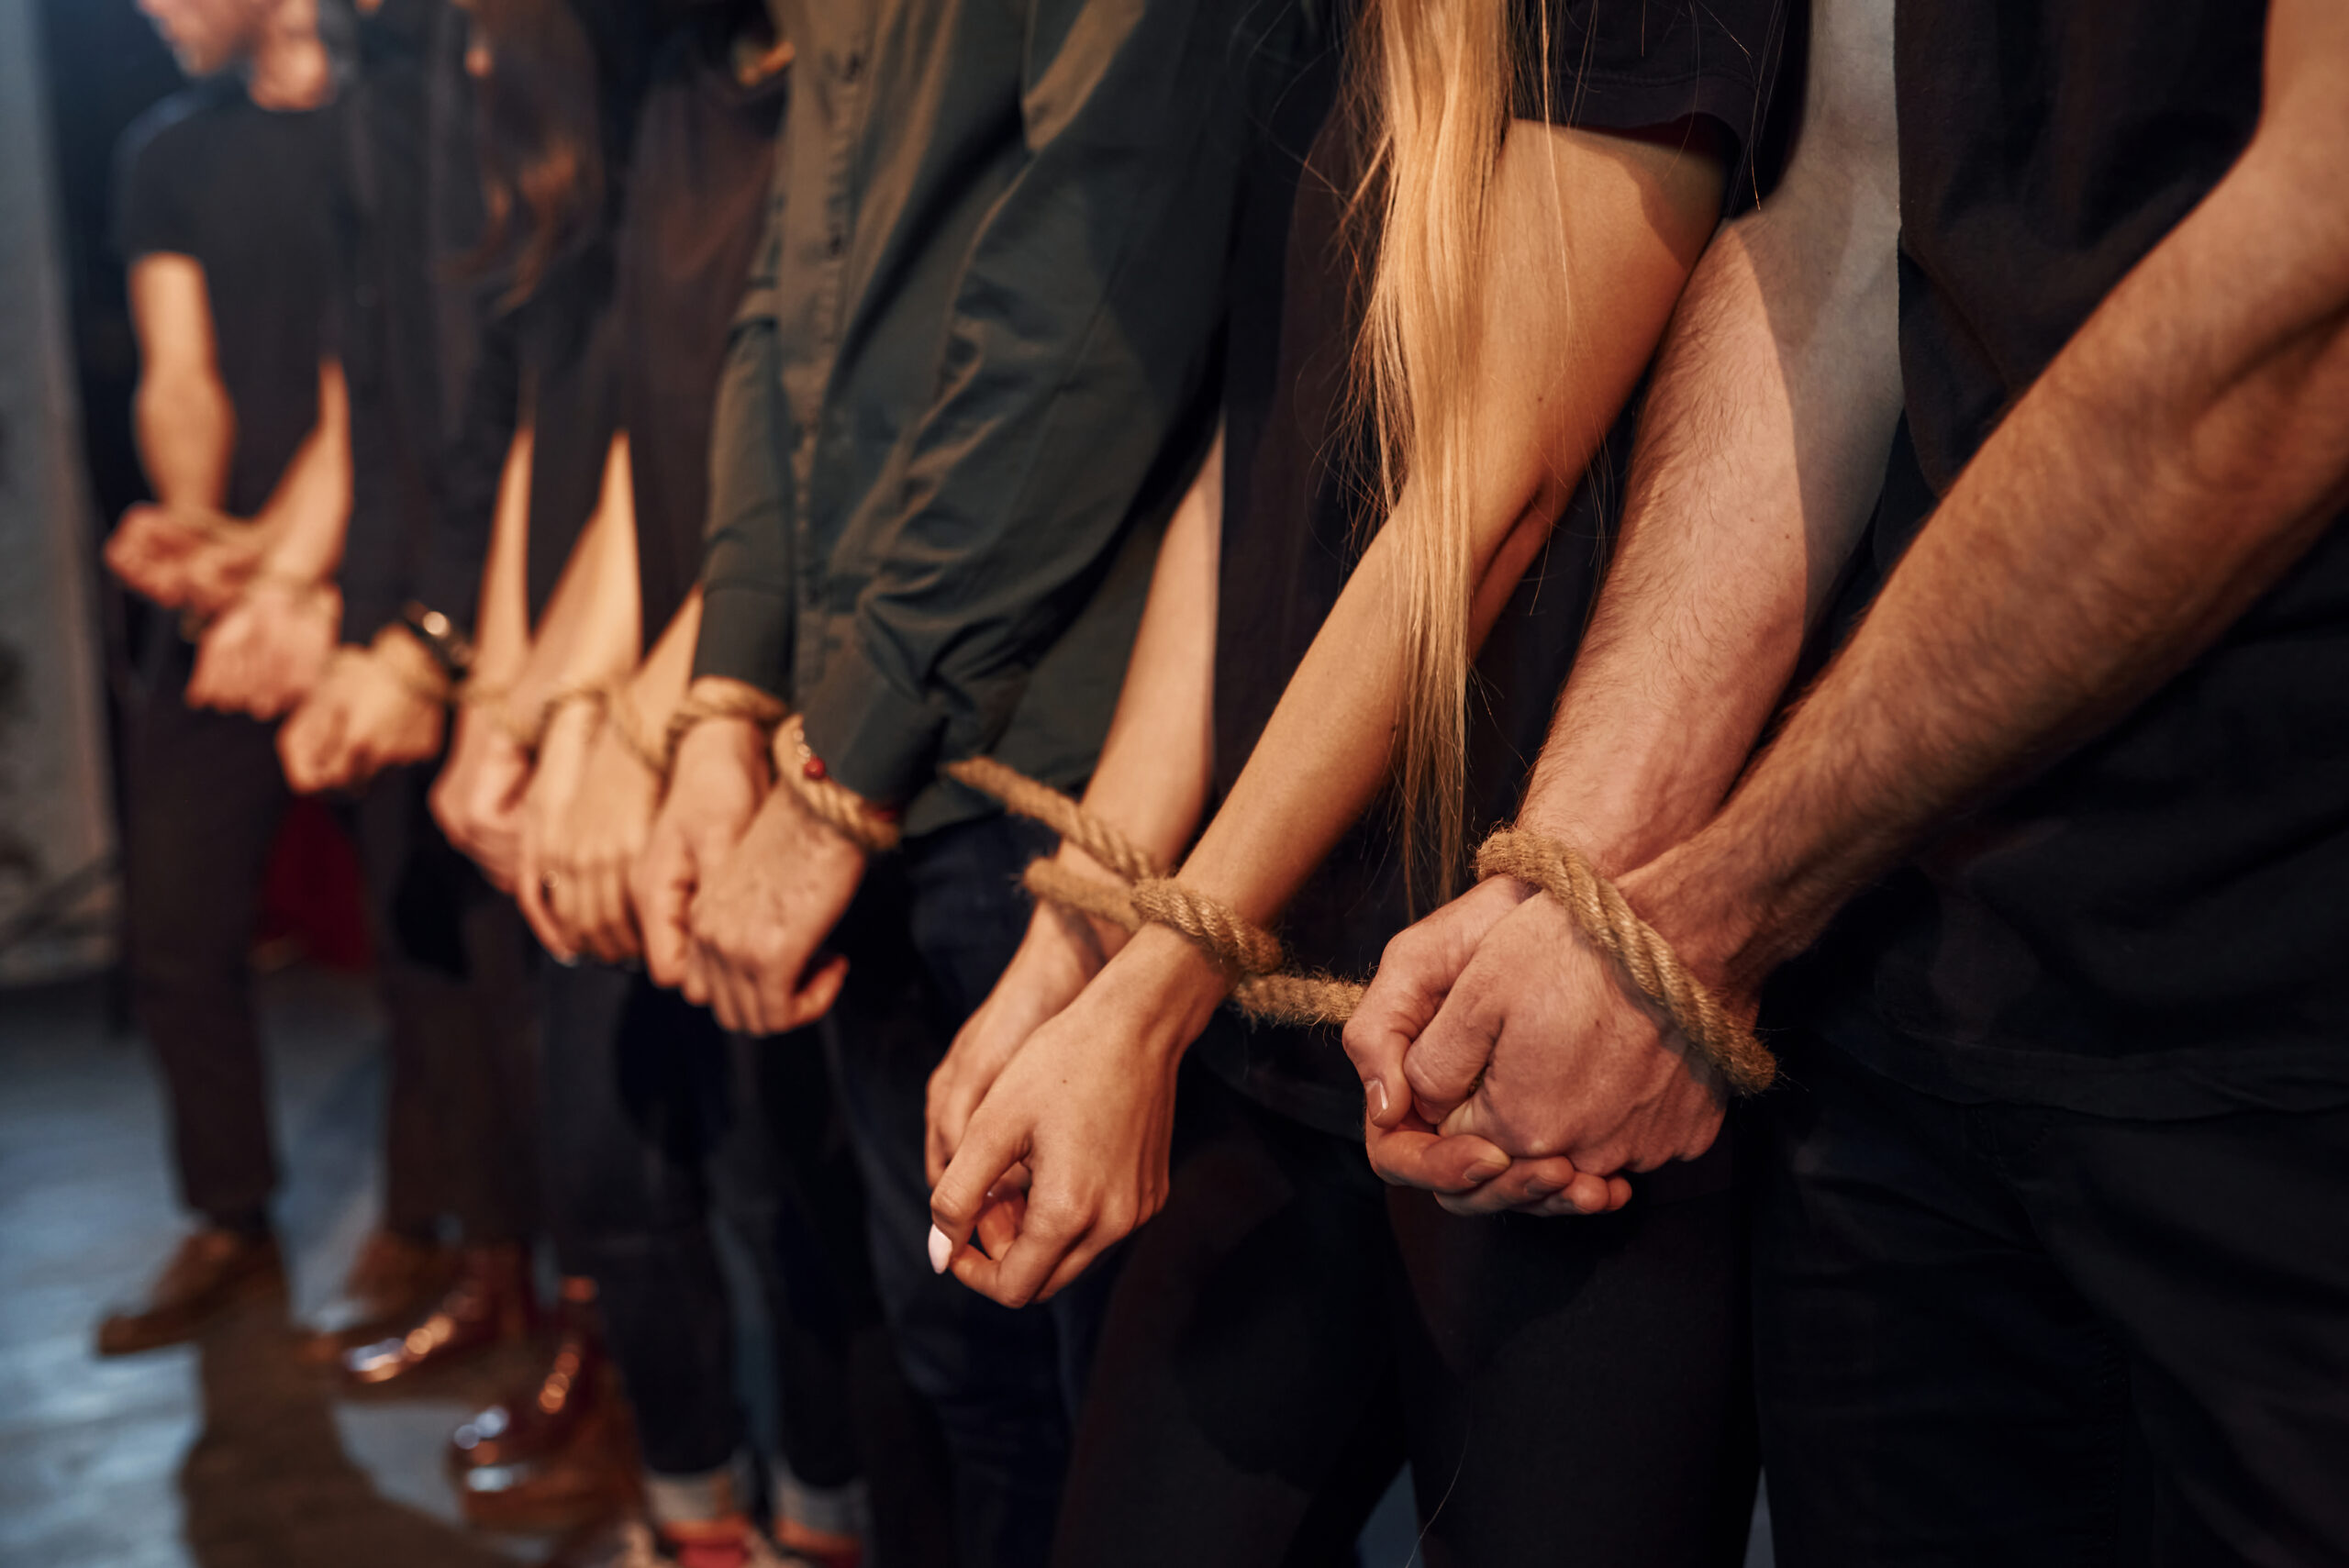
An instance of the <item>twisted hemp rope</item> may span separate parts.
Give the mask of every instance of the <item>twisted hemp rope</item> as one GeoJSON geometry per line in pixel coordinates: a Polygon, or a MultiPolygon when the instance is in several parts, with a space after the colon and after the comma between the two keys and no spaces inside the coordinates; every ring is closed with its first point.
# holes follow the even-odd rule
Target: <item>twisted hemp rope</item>
{"type": "MultiPolygon", "coordinates": [[[[987,758],[949,764],[947,775],[1049,827],[1119,876],[1123,891],[1074,872],[1048,858],[1031,862],[1022,879],[1031,895],[1135,931],[1150,922],[1173,927],[1240,977],[1232,999],[1247,1015],[1271,1022],[1341,1026],[1353,1015],[1365,989],[1361,984],[1287,969],[1280,941],[1218,901],[1167,877],[1147,854],[1069,797],[987,758]]],[[[1611,955],[1630,979],[1719,1070],[1735,1093],[1756,1094],[1776,1080],[1776,1059],[1687,969],[1666,940],[1634,912],[1615,887],[1568,845],[1507,828],[1489,837],[1476,856],[1479,876],[1512,875],[1556,897],[1586,936],[1611,955]]]]}

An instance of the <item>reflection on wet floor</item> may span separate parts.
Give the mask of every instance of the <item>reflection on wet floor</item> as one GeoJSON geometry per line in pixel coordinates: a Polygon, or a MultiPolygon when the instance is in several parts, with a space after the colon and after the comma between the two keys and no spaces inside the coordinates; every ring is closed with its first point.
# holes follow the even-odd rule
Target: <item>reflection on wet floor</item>
{"type": "MultiPolygon", "coordinates": [[[[91,1330],[106,1304],[133,1292],[175,1244],[183,1224],[173,1200],[156,1079],[137,1037],[109,1027],[106,991],[92,984],[0,995],[0,1565],[52,1568],[371,1568],[379,1564],[494,1568],[542,1556],[545,1542],[481,1538],[462,1529],[440,1453],[448,1430],[518,1369],[512,1361],[477,1362],[399,1399],[351,1400],[295,1359],[287,1303],[250,1301],[217,1323],[200,1343],[103,1362],[91,1351],[91,1330]]],[[[263,984],[284,1191],[276,1208],[298,1313],[330,1299],[375,1213],[383,1070],[381,1026],[363,978],[291,971],[263,984]]]]}

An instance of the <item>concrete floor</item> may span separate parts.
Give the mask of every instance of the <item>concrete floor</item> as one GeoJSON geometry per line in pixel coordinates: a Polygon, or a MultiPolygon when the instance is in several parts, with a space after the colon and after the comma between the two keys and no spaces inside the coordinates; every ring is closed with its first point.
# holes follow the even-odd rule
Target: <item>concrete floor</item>
{"type": "MultiPolygon", "coordinates": [[[[182,1233],[165,1157],[158,1082],[137,1038],[109,1029],[105,991],[93,984],[0,994],[0,1565],[50,1568],[373,1568],[375,1564],[496,1568],[541,1554],[537,1541],[490,1542],[462,1530],[438,1455],[447,1431],[517,1368],[485,1364],[443,1379],[421,1398],[362,1403],[340,1398],[289,1355],[291,1327],[273,1308],[256,1307],[224,1321],[199,1344],[104,1362],[91,1352],[91,1330],[106,1305],[137,1290],[182,1233]]],[[[374,1153],[382,1093],[381,1029],[362,980],[295,970],[263,984],[281,1154],[288,1177],[278,1213],[293,1271],[295,1316],[331,1298],[376,1209],[374,1153]]]]}
{"type": "MultiPolygon", "coordinates": [[[[501,1568],[543,1556],[547,1541],[484,1538],[464,1530],[440,1462],[441,1441],[460,1418],[527,1367],[510,1358],[446,1375],[415,1397],[347,1399],[290,1356],[291,1325],[273,1309],[250,1308],[221,1323],[198,1344],[103,1362],[91,1352],[91,1330],[106,1306],[135,1292],[176,1242],[184,1223],[173,1198],[157,1075],[137,1036],[110,1027],[106,990],[95,984],[0,994],[0,1568],[501,1568]]],[[[284,1185],[276,1211],[292,1273],[295,1320],[331,1299],[376,1212],[383,1074],[382,1024],[364,978],[295,969],[267,978],[262,988],[284,1185]]],[[[1415,1521],[1399,1481],[1363,1537],[1364,1568],[1417,1568],[1415,1521]]],[[[1766,1534],[1759,1516],[1750,1568],[1769,1568],[1766,1534]]]]}

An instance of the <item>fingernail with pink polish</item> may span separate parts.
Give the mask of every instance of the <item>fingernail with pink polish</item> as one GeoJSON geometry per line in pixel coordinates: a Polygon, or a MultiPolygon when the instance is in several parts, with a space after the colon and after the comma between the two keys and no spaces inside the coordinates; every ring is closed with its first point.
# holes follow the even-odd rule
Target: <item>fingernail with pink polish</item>
{"type": "Polygon", "coordinates": [[[952,1252],[952,1245],[950,1240],[934,1223],[930,1230],[928,1242],[929,1260],[935,1274],[946,1273],[952,1252]]]}

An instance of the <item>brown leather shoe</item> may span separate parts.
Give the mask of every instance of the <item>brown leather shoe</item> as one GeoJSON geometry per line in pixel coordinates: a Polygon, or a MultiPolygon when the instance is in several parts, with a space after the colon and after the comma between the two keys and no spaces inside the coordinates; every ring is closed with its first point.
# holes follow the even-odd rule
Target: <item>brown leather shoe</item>
{"type": "Polygon", "coordinates": [[[472,1528],[496,1532],[561,1534],[605,1521],[642,1504],[631,1428],[623,1402],[616,1398],[601,1401],[582,1418],[566,1445],[531,1462],[469,1467],[458,1473],[456,1485],[462,1516],[472,1528]]]}
{"type": "Polygon", "coordinates": [[[568,1448],[617,1395],[595,1307],[596,1290],[592,1279],[572,1275],[562,1281],[555,1312],[556,1339],[551,1359],[536,1379],[465,1419],[451,1437],[447,1458],[452,1471],[533,1464],[568,1448]]]}
{"type": "Polygon", "coordinates": [[[121,1355],[182,1342],[193,1338],[225,1308],[239,1301],[273,1294],[283,1297],[285,1283],[280,1253],[273,1237],[206,1228],[185,1237],[142,1301],[111,1312],[98,1326],[95,1349],[100,1355],[121,1355]]]}
{"type": "Polygon", "coordinates": [[[345,1382],[356,1387],[378,1387],[499,1346],[526,1339],[534,1331],[536,1317],[526,1251],[518,1242],[465,1248],[454,1282],[438,1303],[406,1332],[351,1349],[340,1359],[345,1382]]]}
{"type": "Polygon", "coordinates": [[[379,1229],[369,1236],[347,1278],[341,1296],[314,1318],[299,1347],[300,1359],[312,1365],[334,1366],[347,1351],[395,1334],[426,1315],[452,1283],[459,1258],[454,1249],[379,1229]]]}

